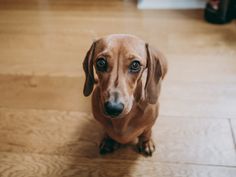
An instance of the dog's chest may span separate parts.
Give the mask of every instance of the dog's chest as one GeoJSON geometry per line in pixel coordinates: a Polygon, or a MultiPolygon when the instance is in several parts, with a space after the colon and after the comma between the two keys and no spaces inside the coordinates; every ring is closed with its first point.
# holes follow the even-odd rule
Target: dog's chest
{"type": "Polygon", "coordinates": [[[120,123],[114,122],[116,123],[112,123],[106,127],[107,131],[107,132],[112,138],[121,143],[127,143],[134,140],[136,138],[143,132],[143,128],[137,127],[137,125],[135,124],[129,124],[125,122],[126,123],[122,122],[120,123]]]}
{"type": "Polygon", "coordinates": [[[126,125],[128,126],[125,125],[121,126],[117,125],[119,126],[115,125],[116,126],[112,125],[111,128],[115,134],[122,136],[128,135],[132,133],[134,131],[134,127],[132,126],[126,125]]]}

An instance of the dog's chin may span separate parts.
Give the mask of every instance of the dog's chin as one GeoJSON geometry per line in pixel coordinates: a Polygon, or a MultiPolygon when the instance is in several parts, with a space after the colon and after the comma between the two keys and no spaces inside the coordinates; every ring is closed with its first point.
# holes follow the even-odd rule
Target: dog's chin
{"type": "Polygon", "coordinates": [[[116,115],[111,115],[107,113],[106,112],[105,110],[104,112],[104,116],[107,118],[115,120],[116,119],[122,119],[128,114],[124,112],[120,113],[122,114],[116,115]]]}
{"type": "Polygon", "coordinates": [[[105,112],[104,111],[104,115],[106,118],[113,119],[120,119],[124,118],[124,115],[123,114],[115,115],[111,115],[105,112]]]}

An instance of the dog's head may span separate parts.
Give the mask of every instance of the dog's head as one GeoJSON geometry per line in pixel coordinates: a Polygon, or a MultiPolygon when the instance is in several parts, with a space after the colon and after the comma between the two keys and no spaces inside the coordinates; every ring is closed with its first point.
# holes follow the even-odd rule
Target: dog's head
{"type": "Polygon", "coordinates": [[[96,83],[100,94],[100,104],[102,105],[104,114],[109,117],[122,117],[130,112],[135,102],[145,101],[150,104],[156,104],[159,95],[161,80],[163,79],[167,71],[167,66],[165,58],[157,51],[151,48],[143,40],[131,35],[113,34],[102,38],[94,42],[88,52],[83,62],[83,66],[86,76],[86,80],[84,86],[84,96],[89,96],[93,90],[95,82],[96,83]],[[96,80],[94,76],[94,69],[98,78],[96,80]]]}

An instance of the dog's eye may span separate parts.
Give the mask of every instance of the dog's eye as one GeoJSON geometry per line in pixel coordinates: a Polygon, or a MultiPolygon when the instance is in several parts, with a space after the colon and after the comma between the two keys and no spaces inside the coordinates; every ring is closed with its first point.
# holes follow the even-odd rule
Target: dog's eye
{"type": "Polygon", "coordinates": [[[130,72],[135,72],[135,73],[140,71],[141,67],[140,62],[138,61],[134,61],[130,64],[129,69],[130,72]]]}
{"type": "Polygon", "coordinates": [[[107,61],[103,58],[99,58],[96,62],[96,68],[98,71],[105,72],[107,69],[107,61]]]}

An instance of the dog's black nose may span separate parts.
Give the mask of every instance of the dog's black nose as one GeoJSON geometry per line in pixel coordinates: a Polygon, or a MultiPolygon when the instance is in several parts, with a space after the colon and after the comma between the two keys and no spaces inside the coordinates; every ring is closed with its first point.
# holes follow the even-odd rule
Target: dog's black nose
{"type": "Polygon", "coordinates": [[[106,113],[111,116],[114,117],[118,116],[119,115],[120,115],[124,108],[124,104],[115,102],[112,102],[108,101],[107,103],[106,101],[104,105],[106,113]]]}

